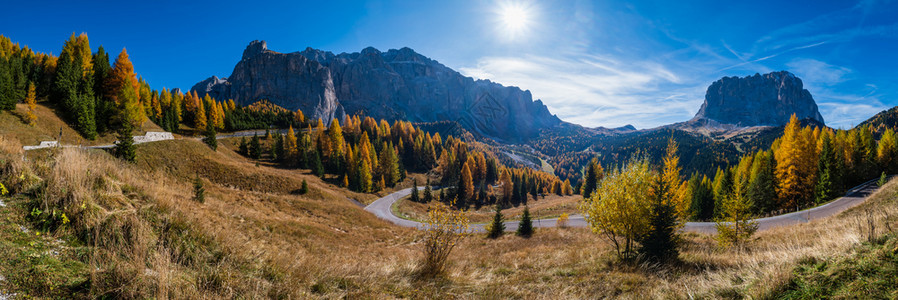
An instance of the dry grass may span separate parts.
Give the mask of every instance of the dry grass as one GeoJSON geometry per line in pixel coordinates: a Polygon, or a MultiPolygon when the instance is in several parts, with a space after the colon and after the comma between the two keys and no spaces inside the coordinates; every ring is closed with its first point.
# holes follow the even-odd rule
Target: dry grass
{"type": "MultiPolygon", "coordinates": [[[[579,204],[582,197],[578,195],[570,196],[560,196],[552,194],[541,198],[537,201],[529,200],[528,204],[532,218],[536,219],[555,218],[559,217],[562,213],[573,214],[579,214],[579,204]]],[[[394,204],[394,210],[397,214],[413,220],[425,220],[428,210],[437,204],[436,200],[432,203],[420,203],[409,201],[407,196],[394,204]]],[[[492,206],[485,206],[478,209],[472,207],[468,210],[467,214],[471,223],[485,223],[491,221],[495,213],[492,206]]],[[[517,220],[522,217],[525,206],[521,206],[508,208],[501,210],[505,220],[517,220]]],[[[434,191],[435,196],[439,194],[439,191],[434,191]]]]}
{"type": "MultiPolygon", "coordinates": [[[[110,144],[116,140],[115,133],[102,134],[92,141],[84,139],[78,132],[57,116],[57,113],[51,108],[41,104],[36,105],[36,110],[37,120],[35,126],[28,125],[21,120],[27,110],[26,104],[17,104],[15,111],[0,111],[0,132],[8,139],[17,141],[23,145],[37,145],[42,141],[52,141],[57,139],[62,130],[62,138],[61,143],[68,145],[99,145],[110,144]]],[[[134,135],[142,135],[149,131],[163,131],[159,126],[148,120],[139,128],[134,131],[134,135]]]]}
{"type": "MultiPolygon", "coordinates": [[[[418,280],[414,275],[420,253],[419,232],[385,223],[348,201],[346,197],[377,197],[353,193],[324,182],[302,170],[288,170],[247,160],[224,146],[217,153],[195,140],[180,140],[138,145],[138,163],[125,164],[103,152],[67,149],[21,160],[21,145],[4,132],[0,138],[0,180],[35,200],[34,207],[65,212],[72,223],[51,227],[55,236],[77,236],[93,248],[82,258],[93,267],[90,294],[130,298],[496,298],[554,299],[559,298],[772,298],[790,282],[794,266],[805,260],[839,257],[869,236],[869,218],[873,218],[877,235],[895,226],[897,182],[891,182],[861,206],[835,217],[759,233],[741,250],[720,250],[711,236],[686,234],[679,266],[633,266],[615,262],[608,243],[584,228],[540,229],[529,240],[509,235],[493,241],[474,235],[462,241],[451,255],[447,276],[434,280],[418,280]],[[206,182],[206,203],[192,202],[191,179],[198,173],[206,182]],[[292,193],[306,179],[312,192],[303,196],[292,193]]],[[[578,202],[575,196],[531,202],[531,210],[544,209],[578,202]]],[[[505,215],[511,219],[517,214],[511,209],[505,215]]]]}

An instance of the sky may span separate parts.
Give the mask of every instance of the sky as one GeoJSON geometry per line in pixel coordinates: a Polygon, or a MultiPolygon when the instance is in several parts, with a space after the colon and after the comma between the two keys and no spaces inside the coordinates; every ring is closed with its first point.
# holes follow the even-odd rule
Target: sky
{"type": "Polygon", "coordinates": [[[828,126],[849,128],[898,102],[898,1],[676,1],[482,0],[418,1],[394,0],[372,1],[16,1],[4,4],[5,12],[0,21],[0,33],[37,51],[59,54],[63,41],[73,33],[86,32],[94,49],[101,45],[114,57],[125,46],[137,72],[155,88],[186,88],[213,75],[228,77],[251,40],[266,40],[270,50],[289,53],[311,47],[334,52],[357,52],[369,45],[382,50],[409,47],[468,76],[514,86],[530,91],[563,120],[589,127],[614,127],[631,124],[639,128],[649,128],[690,119],[698,111],[708,86],[718,78],[786,70],[797,75],[814,97],[828,126]]]}

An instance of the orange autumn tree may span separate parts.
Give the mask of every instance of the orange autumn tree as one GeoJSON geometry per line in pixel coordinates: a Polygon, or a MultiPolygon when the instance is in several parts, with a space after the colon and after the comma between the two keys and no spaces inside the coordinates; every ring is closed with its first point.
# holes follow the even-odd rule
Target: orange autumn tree
{"type": "Polygon", "coordinates": [[[112,74],[109,78],[108,87],[110,94],[110,98],[114,100],[120,112],[118,117],[119,121],[130,120],[134,126],[138,126],[143,123],[146,119],[142,105],[140,105],[139,88],[139,83],[134,72],[133,66],[125,48],[124,48],[115,61],[112,74]],[[127,84],[129,87],[128,94],[123,97],[122,92],[127,84]]]}
{"type": "Polygon", "coordinates": [[[814,157],[816,153],[808,153],[816,149],[811,149],[807,138],[802,133],[797,117],[793,114],[789,122],[785,128],[783,136],[780,141],[779,148],[775,150],[774,154],[776,161],[776,166],[775,171],[777,186],[776,190],[779,200],[780,207],[796,207],[805,203],[809,196],[813,195],[813,180],[811,180],[815,175],[808,162],[814,157]]]}

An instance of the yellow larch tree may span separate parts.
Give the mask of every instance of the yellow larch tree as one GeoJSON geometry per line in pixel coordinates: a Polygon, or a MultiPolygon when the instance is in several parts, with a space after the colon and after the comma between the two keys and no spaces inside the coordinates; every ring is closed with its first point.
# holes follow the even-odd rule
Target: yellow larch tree
{"type": "Polygon", "coordinates": [[[25,118],[28,124],[32,126],[35,126],[37,118],[35,110],[36,110],[36,96],[35,87],[33,82],[29,82],[25,100],[25,102],[28,108],[25,118]]]}

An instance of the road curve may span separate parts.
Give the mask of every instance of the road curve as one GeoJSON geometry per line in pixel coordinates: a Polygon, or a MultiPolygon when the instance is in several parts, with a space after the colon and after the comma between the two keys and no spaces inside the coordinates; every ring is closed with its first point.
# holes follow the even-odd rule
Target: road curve
{"type": "MultiPolygon", "coordinates": [[[[878,187],[875,180],[870,180],[848,191],[846,195],[823,205],[801,211],[763,218],[755,219],[760,230],[764,230],[801,223],[806,223],[810,221],[835,215],[864,202],[878,187]]],[[[395,202],[411,193],[411,188],[406,188],[380,198],[364,208],[367,211],[382,219],[403,227],[422,228],[422,223],[401,218],[393,214],[392,207],[395,202]]],[[[710,234],[716,234],[715,222],[687,222],[682,230],[686,231],[710,234]]],[[[568,227],[587,227],[587,223],[582,215],[572,215],[568,221],[568,227]]],[[[533,226],[539,228],[556,227],[557,218],[533,220],[533,226]]],[[[509,221],[504,223],[507,231],[515,231],[520,221],[509,221]]],[[[486,224],[471,224],[471,230],[477,232],[483,231],[486,224]]],[[[419,190],[424,188],[419,186],[419,190]]]]}

